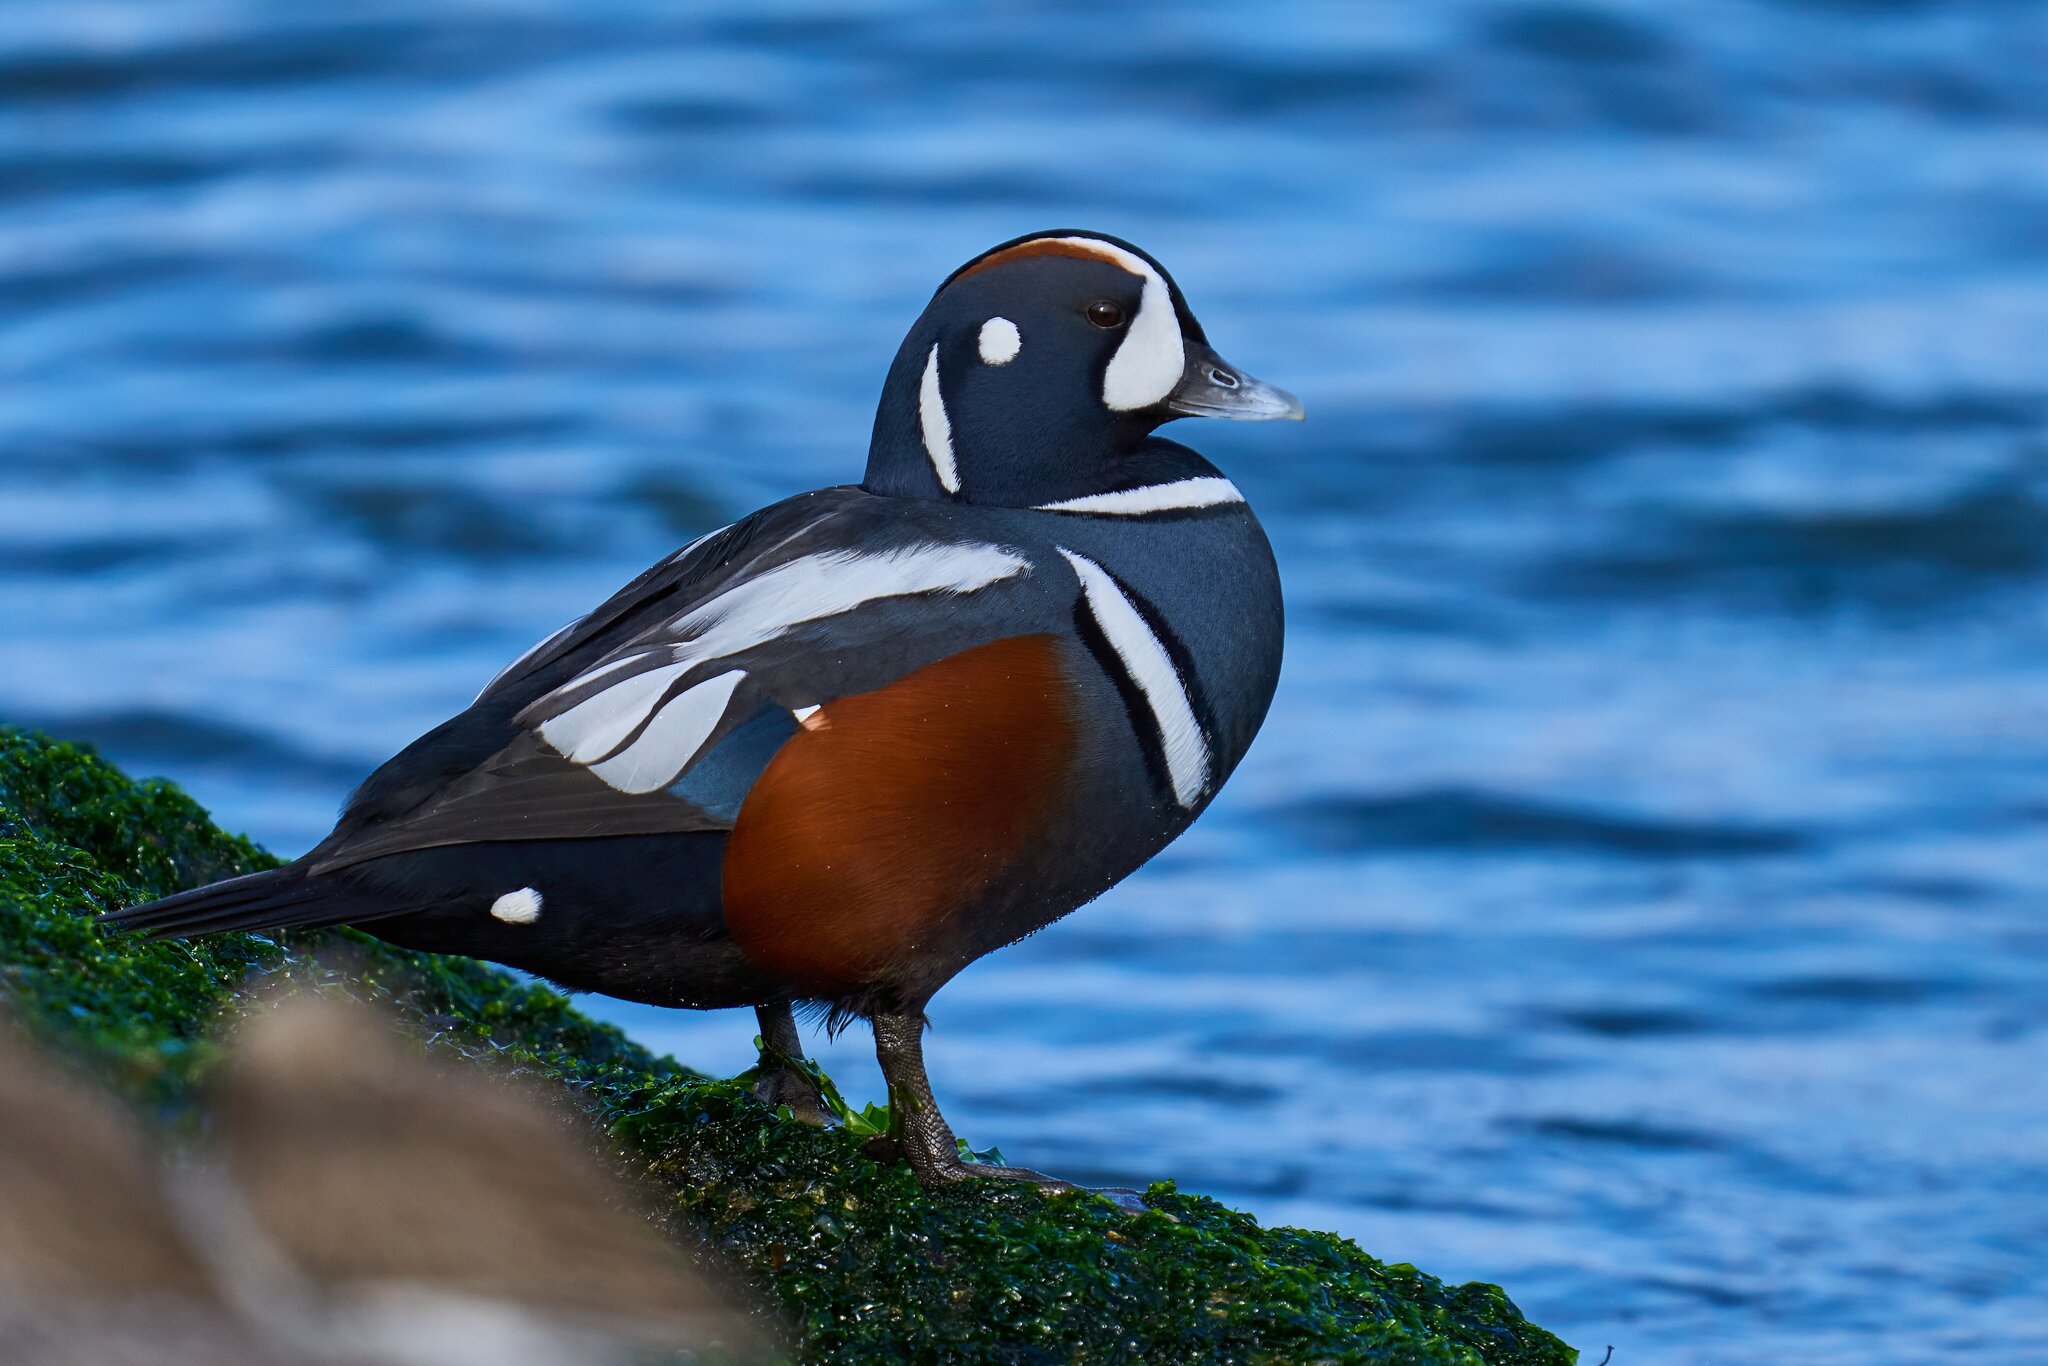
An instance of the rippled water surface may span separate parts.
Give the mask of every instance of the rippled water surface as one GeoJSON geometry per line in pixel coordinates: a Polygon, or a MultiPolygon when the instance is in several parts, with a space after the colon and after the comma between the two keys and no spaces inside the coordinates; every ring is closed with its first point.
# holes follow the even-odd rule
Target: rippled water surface
{"type": "MultiPolygon", "coordinates": [[[[366,769],[464,703],[501,662],[694,533],[796,489],[857,477],[877,385],[902,331],[944,271],[995,240],[1080,223],[1133,237],[1171,265],[1224,353],[1305,396],[1305,427],[1184,430],[1247,489],[1276,541],[1290,596],[1290,658],[1273,716],[1246,766],[1197,830],[1096,907],[973,968],[936,1002],[933,1070],[961,1131],[1021,1161],[1093,1180],[1174,1178],[1274,1219],[1344,1230],[1380,1256],[1504,1284],[1535,1318],[1620,1363],[2048,1361],[2048,859],[2048,16],[2027,4],[1772,3],[1102,5],[469,3],[83,3],[5,7],[0,66],[0,714],[97,740],[122,762],[182,780],[225,820],[290,853],[309,845],[366,769]]],[[[745,1065],[751,1021],[612,1008],[641,1038],[714,1070],[745,1065]]],[[[852,1034],[827,1053],[856,1093],[879,1085],[852,1034]]]]}

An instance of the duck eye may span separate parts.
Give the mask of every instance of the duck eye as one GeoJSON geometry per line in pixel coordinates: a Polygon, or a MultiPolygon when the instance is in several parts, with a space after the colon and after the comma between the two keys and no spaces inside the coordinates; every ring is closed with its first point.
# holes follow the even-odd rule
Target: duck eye
{"type": "Polygon", "coordinates": [[[1125,320],[1124,312],[1121,306],[1110,300],[1102,300],[1089,305],[1085,313],[1091,323],[1107,330],[1120,326],[1125,320]]]}

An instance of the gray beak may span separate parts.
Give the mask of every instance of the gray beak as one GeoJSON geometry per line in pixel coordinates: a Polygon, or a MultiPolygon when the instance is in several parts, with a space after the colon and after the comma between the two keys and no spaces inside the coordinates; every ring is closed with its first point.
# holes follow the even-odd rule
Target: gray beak
{"type": "Polygon", "coordinates": [[[1164,406],[1175,414],[1246,421],[1300,420],[1305,416],[1301,402],[1290,393],[1252,377],[1230,365],[1204,344],[1186,341],[1187,361],[1182,379],[1164,400],[1164,406]]]}

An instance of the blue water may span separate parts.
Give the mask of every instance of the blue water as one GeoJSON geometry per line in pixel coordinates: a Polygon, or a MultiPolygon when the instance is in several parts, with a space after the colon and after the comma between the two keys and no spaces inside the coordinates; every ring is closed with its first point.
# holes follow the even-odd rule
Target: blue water
{"type": "MultiPolygon", "coordinates": [[[[5,6],[0,65],[0,715],[95,739],[123,763],[183,781],[228,824],[297,852],[369,767],[464,703],[499,664],[687,537],[777,496],[858,475],[876,387],[903,329],[946,270],[1002,237],[1072,223],[1128,235],[1170,264],[1225,355],[1305,396],[1305,427],[1181,429],[1239,480],[1273,532],[1291,600],[1289,662],[1271,722],[1218,806],[1174,849],[1094,908],[969,970],[934,1006],[933,1071],[961,1132],[1036,1167],[1123,1184],[1167,1175],[1272,1219],[1343,1230],[1380,1256],[1503,1284],[1534,1317],[1618,1363],[2019,1363],[2048,1356],[2048,188],[2048,9],[2015,3],[1825,2],[1013,5],[495,0],[319,6],[90,2],[5,6]]],[[[610,1008],[642,1038],[704,1068],[744,1066],[751,1021],[610,1008]]],[[[854,1093],[879,1090],[857,1032],[826,1052],[854,1093]]]]}

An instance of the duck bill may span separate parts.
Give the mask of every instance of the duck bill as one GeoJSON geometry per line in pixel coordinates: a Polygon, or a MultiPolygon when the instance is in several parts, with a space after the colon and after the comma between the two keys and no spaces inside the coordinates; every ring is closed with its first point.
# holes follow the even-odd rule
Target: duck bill
{"type": "Polygon", "coordinates": [[[1232,366],[1203,343],[1186,342],[1187,359],[1182,380],[1168,395],[1162,405],[1177,415],[1247,421],[1300,420],[1305,416],[1302,404],[1293,394],[1257,379],[1232,366]]]}

